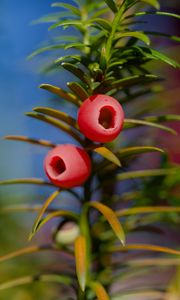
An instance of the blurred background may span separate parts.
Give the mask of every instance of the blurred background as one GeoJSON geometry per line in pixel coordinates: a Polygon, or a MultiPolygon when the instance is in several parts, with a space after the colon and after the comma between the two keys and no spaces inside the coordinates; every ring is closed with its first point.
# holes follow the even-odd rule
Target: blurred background
{"type": "MultiPolygon", "coordinates": [[[[55,129],[24,116],[24,112],[31,111],[32,107],[52,105],[58,108],[62,107],[61,101],[51,100],[51,95],[37,87],[42,83],[51,83],[63,87],[68,79],[68,75],[61,71],[45,73],[41,72],[42,67],[47,64],[50,58],[48,54],[27,61],[27,56],[46,41],[52,38],[53,33],[47,31],[48,24],[40,24],[32,25],[32,21],[57,9],[50,7],[52,0],[33,0],[29,1],[19,0],[14,1],[0,0],[0,54],[0,136],[11,135],[23,135],[50,140],[62,143],[70,141],[68,137],[55,129]]],[[[31,177],[45,177],[42,166],[43,158],[47,150],[24,143],[0,140],[0,180],[12,178],[31,177]]],[[[24,214],[0,215],[0,256],[27,244],[27,235],[35,215],[28,217],[24,214]]],[[[38,270],[38,268],[48,268],[51,263],[56,262],[57,256],[50,257],[46,254],[32,255],[8,262],[0,264],[0,282],[38,270]]],[[[179,84],[180,72],[160,64],[151,67],[166,78],[166,91],[158,94],[156,101],[163,101],[164,109],[157,107],[157,113],[167,112],[176,114],[180,112],[179,98],[180,92],[179,84]]],[[[44,189],[28,186],[7,186],[0,189],[0,207],[6,204],[30,203],[45,199],[49,193],[48,188],[44,189]]],[[[51,285],[47,288],[38,285],[28,288],[21,288],[0,293],[0,300],[8,300],[57,299],[55,291],[51,285]]],[[[148,20],[151,31],[156,30],[179,36],[179,21],[171,18],[149,16],[148,20]]],[[[180,163],[180,140],[176,137],[171,137],[157,132],[156,139],[158,146],[163,147],[168,151],[172,163],[180,163]]],[[[180,62],[180,45],[165,39],[154,38],[154,42],[157,48],[163,49],[165,53],[180,62]]],[[[180,0],[161,0],[161,11],[180,13],[180,0]]],[[[63,110],[72,113],[72,106],[63,106],[63,110]]],[[[173,127],[180,132],[179,124],[173,123],[173,127]]],[[[61,56],[61,51],[54,53],[54,58],[61,56]]],[[[59,34],[63,34],[59,28],[59,34]]]]}

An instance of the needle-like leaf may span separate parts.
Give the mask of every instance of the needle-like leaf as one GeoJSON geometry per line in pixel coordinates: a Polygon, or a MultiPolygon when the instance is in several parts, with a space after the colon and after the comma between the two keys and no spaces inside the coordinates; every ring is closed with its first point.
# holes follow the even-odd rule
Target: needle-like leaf
{"type": "Polygon", "coordinates": [[[97,297],[98,300],[110,300],[110,298],[105,289],[100,282],[94,281],[96,282],[91,282],[89,285],[94,292],[97,297]]]}
{"type": "Polygon", "coordinates": [[[76,96],[63,90],[62,88],[48,84],[41,84],[39,87],[48,91],[68,101],[76,105],[77,106],[79,106],[79,102],[76,96]]]}
{"type": "Polygon", "coordinates": [[[16,287],[27,284],[30,284],[36,281],[48,283],[53,283],[64,284],[68,286],[72,284],[72,280],[67,276],[63,275],[51,274],[38,274],[38,275],[22,277],[14,279],[0,284],[0,290],[3,290],[11,288],[16,287]]]}
{"type": "Polygon", "coordinates": [[[78,130],[78,126],[76,120],[72,117],[66,113],[63,112],[59,110],[54,109],[47,107],[36,107],[32,109],[35,110],[33,111],[40,113],[45,114],[49,116],[51,116],[62,121],[66,123],[75,129],[78,130]]]}
{"type": "Polygon", "coordinates": [[[46,210],[55,198],[59,195],[60,191],[61,190],[57,190],[51,194],[47,199],[43,205],[40,211],[39,212],[37,217],[35,221],[31,231],[29,235],[29,238],[28,238],[30,241],[35,234],[39,226],[40,221],[43,215],[46,211],[46,210]]]}
{"type": "Polygon", "coordinates": [[[104,0],[110,9],[115,13],[118,11],[117,5],[116,5],[115,1],[111,0],[104,0]]]}
{"type": "Polygon", "coordinates": [[[87,274],[87,251],[86,240],[84,236],[82,235],[80,235],[75,241],[75,253],[76,267],[76,271],[80,287],[81,287],[82,291],[84,291],[86,286],[87,274]]]}
{"type": "Polygon", "coordinates": [[[3,256],[0,256],[0,263],[14,258],[19,257],[26,254],[34,253],[42,251],[51,250],[54,248],[50,245],[46,245],[40,246],[35,245],[33,246],[22,248],[20,249],[10,253],[3,256]]]}
{"type": "Polygon", "coordinates": [[[132,171],[126,172],[119,174],[115,177],[115,180],[119,181],[124,180],[139,178],[142,178],[154,176],[167,176],[171,174],[171,175],[176,174],[177,170],[176,168],[170,168],[168,169],[156,169],[144,170],[132,171]]]}
{"type": "Polygon", "coordinates": [[[101,146],[99,147],[97,147],[93,149],[93,151],[99,154],[105,158],[106,159],[113,163],[119,167],[121,166],[121,164],[119,158],[111,151],[107,148],[103,146],[103,147],[101,146]]]}
{"type": "Polygon", "coordinates": [[[70,63],[65,63],[64,61],[61,65],[62,67],[70,72],[80,79],[80,80],[89,86],[91,86],[91,80],[89,76],[83,71],[78,67],[70,63]]]}
{"type": "Polygon", "coordinates": [[[138,32],[129,31],[128,32],[120,33],[117,34],[115,38],[117,39],[125,37],[133,37],[138,39],[144,42],[145,44],[150,45],[150,40],[148,36],[142,32],[136,31],[138,32]]]}
{"type": "Polygon", "coordinates": [[[37,178],[18,178],[16,179],[11,179],[0,181],[0,185],[6,185],[23,184],[28,184],[45,185],[54,187],[54,185],[50,182],[43,180],[45,179],[37,178]]]}
{"type": "Polygon", "coordinates": [[[173,13],[160,11],[156,11],[154,12],[138,12],[132,15],[129,15],[124,18],[126,19],[131,18],[137,16],[152,15],[159,15],[164,16],[171,17],[175,18],[180,19],[180,15],[173,13]]]}
{"type": "MultiPolygon", "coordinates": [[[[52,212],[46,215],[47,216],[39,220],[36,227],[35,232],[36,233],[40,230],[43,225],[44,225],[49,221],[56,217],[66,217],[68,219],[77,221],[78,219],[78,215],[71,211],[67,210],[58,210],[54,212],[52,212]]],[[[47,209],[46,210],[47,212],[47,209]]]]}
{"type": "Polygon", "coordinates": [[[40,139],[36,139],[25,136],[22,136],[11,135],[3,137],[7,140],[9,140],[20,141],[29,143],[41,146],[50,147],[55,147],[55,143],[54,145],[52,142],[45,140],[40,139]]]}
{"type": "Polygon", "coordinates": [[[124,122],[124,129],[135,128],[133,127],[142,126],[148,126],[153,127],[169,132],[174,135],[178,134],[177,133],[176,131],[169,127],[162,125],[161,124],[148,121],[144,120],[127,119],[125,119],[124,122]]]}
{"type": "Polygon", "coordinates": [[[75,6],[67,3],[55,2],[54,4],[53,2],[51,6],[54,7],[60,7],[71,11],[74,15],[81,16],[80,10],[75,6]]]}
{"type": "Polygon", "coordinates": [[[112,209],[105,205],[99,202],[94,201],[89,203],[89,206],[94,208],[98,210],[103,215],[110,225],[112,229],[118,238],[121,242],[124,247],[125,244],[125,236],[124,231],[120,222],[117,217],[115,213],[112,209]]]}
{"type": "Polygon", "coordinates": [[[113,252],[121,251],[132,250],[140,250],[147,251],[160,252],[169,254],[180,255],[180,251],[171,248],[158,246],[149,244],[129,244],[124,247],[120,246],[111,246],[108,250],[112,251],[113,252]]]}
{"type": "Polygon", "coordinates": [[[80,84],[76,82],[68,82],[67,85],[80,100],[82,101],[86,100],[89,96],[89,95],[85,89],[80,84]]]}
{"type": "Polygon", "coordinates": [[[159,1],[155,0],[140,0],[141,2],[145,2],[147,4],[156,8],[157,9],[161,8],[160,7],[159,1]]]}
{"type": "MultiPolygon", "coordinates": [[[[155,152],[164,153],[164,150],[160,148],[149,146],[134,146],[136,147],[131,147],[123,148],[119,149],[117,152],[115,152],[116,157],[120,159],[124,159],[130,156],[132,156],[132,157],[140,154],[147,153],[155,152]]],[[[110,162],[108,161],[103,161],[103,162],[96,164],[93,171],[98,173],[103,171],[105,167],[110,165],[110,162]]]]}
{"type": "Polygon", "coordinates": [[[119,217],[120,216],[124,216],[140,214],[155,213],[163,213],[176,212],[180,213],[180,207],[162,206],[147,206],[143,207],[136,207],[125,209],[120,210],[116,211],[116,215],[119,217]]]}
{"type": "Polygon", "coordinates": [[[28,113],[26,113],[26,115],[32,118],[34,118],[49,124],[58,128],[62,130],[71,136],[82,145],[84,145],[83,141],[78,134],[74,131],[73,130],[70,125],[65,124],[62,122],[52,117],[46,116],[38,113],[30,112],[28,113]]]}

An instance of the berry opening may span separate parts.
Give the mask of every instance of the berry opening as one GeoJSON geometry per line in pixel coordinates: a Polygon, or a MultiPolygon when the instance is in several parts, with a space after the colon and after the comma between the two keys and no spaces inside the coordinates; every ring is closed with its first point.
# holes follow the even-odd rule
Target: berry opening
{"type": "Polygon", "coordinates": [[[98,121],[100,125],[106,129],[109,129],[114,128],[115,124],[115,111],[111,108],[113,107],[108,106],[104,106],[106,107],[101,108],[98,121]]]}
{"type": "Polygon", "coordinates": [[[65,163],[64,162],[60,157],[56,156],[57,157],[53,157],[51,162],[50,165],[52,168],[52,170],[54,174],[54,176],[58,176],[63,173],[66,169],[65,163]]]}

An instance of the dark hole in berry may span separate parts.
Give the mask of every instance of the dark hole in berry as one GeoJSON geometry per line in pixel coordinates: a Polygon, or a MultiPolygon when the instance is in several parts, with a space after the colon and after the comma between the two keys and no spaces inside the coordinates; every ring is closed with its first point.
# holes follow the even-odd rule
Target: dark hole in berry
{"type": "Polygon", "coordinates": [[[98,120],[100,125],[104,127],[106,129],[114,128],[115,124],[114,125],[115,121],[114,123],[115,116],[115,112],[113,108],[109,106],[104,106],[106,107],[101,108],[99,116],[99,120],[98,120]]]}
{"type": "Polygon", "coordinates": [[[63,173],[66,169],[66,167],[64,162],[60,157],[56,156],[57,157],[53,157],[51,162],[50,164],[52,168],[52,170],[55,176],[57,176],[63,173]]]}

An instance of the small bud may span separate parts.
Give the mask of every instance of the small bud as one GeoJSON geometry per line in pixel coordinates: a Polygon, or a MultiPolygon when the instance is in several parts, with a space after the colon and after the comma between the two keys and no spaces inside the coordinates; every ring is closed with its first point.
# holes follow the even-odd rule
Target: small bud
{"type": "Polygon", "coordinates": [[[57,231],[55,235],[55,242],[60,245],[64,245],[73,244],[73,243],[80,233],[79,226],[75,223],[71,221],[69,221],[62,224],[57,231]]]}

